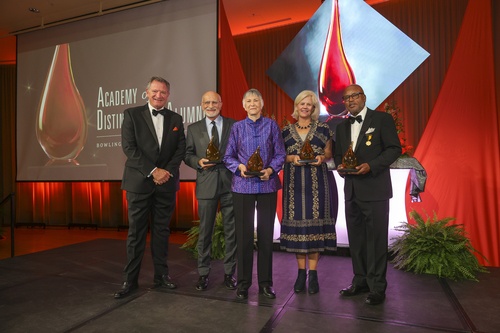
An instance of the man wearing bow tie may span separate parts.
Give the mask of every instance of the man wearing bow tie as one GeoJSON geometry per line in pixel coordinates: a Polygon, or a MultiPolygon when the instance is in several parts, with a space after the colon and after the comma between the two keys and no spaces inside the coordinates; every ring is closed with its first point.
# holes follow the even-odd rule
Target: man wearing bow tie
{"type": "Polygon", "coordinates": [[[122,181],[122,189],[126,191],[129,228],[127,242],[127,262],[123,272],[123,284],[120,290],[115,293],[114,298],[124,298],[138,288],[138,279],[146,243],[149,221],[151,233],[151,249],[154,267],[154,286],[173,289],[177,286],[170,278],[167,262],[168,244],[170,232],[169,227],[170,221],[176,202],[176,193],[179,189],[179,168],[185,154],[186,143],[183,126],[183,120],[181,116],[174,112],[165,108],[170,92],[170,83],[161,77],[151,77],[146,89],[148,103],[142,106],[131,108],[124,111],[124,118],[122,126],[122,148],[127,158],[122,181]]]}
{"type": "Polygon", "coordinates": [[[339,291],[344,298],[366,292],[370,292],[364,302],[370,305],[380,304],[385,301],[388,240],[389,208],[389,200],[392,196],[392,187],[389,167],[401,154],[401,146],[392,116],[384,112],[379,112],[366,108],[366,97],[361,86],[357,85],[350,85],[344,90],[343,101],[350,118],[337,125],[334,159],[339,173],[344,177],[345,212],[350,252],[352,260],[354,277],[350,286],[339,291]],[[351,143],[358,163],[355,172],[343,172],[342,158],[351,143]]]}

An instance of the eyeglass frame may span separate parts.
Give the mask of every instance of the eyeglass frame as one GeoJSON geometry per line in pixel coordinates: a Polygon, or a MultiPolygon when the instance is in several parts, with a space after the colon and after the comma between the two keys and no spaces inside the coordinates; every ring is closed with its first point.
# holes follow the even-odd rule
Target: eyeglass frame
{"type": "Polygon", "coordinates": [[[358,92],[356,93],[352,93],[354,94],[342,96],[342,100],[344,103],[348,101],[352,98],[352,100],[355,100],[359,98],[360,96],[365,94],[362,92],[358,92]]]}

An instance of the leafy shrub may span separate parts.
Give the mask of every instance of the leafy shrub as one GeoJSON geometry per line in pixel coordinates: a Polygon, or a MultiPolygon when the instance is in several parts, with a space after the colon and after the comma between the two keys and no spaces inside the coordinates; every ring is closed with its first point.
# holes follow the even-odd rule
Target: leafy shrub
{"type": "Polygon", "coordinates": [[[396,256],[391,260],[395,268],[416,273],[434,274],[440,277],[456,280],[463,280],[467,279],[477,281],[476,274],[482,272],[488,272],[485,268],[479,264],[473,253],[483,256],[473,248],[462,225],[448,225],[454,218],[448,217],[439,220],[435,213],[433,220],[429,217],[425,220],[414,210],[409,213],[410,218],[416,221],[416,224],[403,223],[395,229],[404,233],[400,236],[395,238],[389,249],[396,256]]]}

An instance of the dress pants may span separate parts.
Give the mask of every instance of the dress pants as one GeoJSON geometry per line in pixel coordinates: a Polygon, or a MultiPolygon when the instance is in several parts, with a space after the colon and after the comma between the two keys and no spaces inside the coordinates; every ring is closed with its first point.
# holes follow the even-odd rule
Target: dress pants
{"type": "Polygon", "coordinates": [[[198,199],[198,213],[200,218],[199,235],[197,246],[198,254],[198,272],[200,276],[208,275],[211,267],[211,256],[212,238],[218,206],[220,200],[220,209],[222,214],[224,226],[225,252],[224,263],[224,273],[232,276],[235,272],[236,266],[236,245],[235,224],[232,194],[230,191],[219,195],[212,199],[198,199]]]}
{"type": "Polygon", "coordinates": [[[167,258],[168,252],[168,244],[170,233],[169,225],[176,201],[176,192],[167,192],[155,189],[153,192],[145,194],[141,193],[127,192],[126,196],[128,204],[128,212],[129,226],[126,249],[127,249],[127,263],[124,269],[123,275],[126,282],[137,282],[140,270],[146,244],[149,221],[151,221],[151,249],[154,267],[154,275],[157,276],[168,274],[167,258]]]}
{"type": "Polygon", "coordinates": [[[372,292],[377,292],[384,294],[387,287],[386,275],[387,269],[388,239],[389,211],[389,200],[375,201],[362,201],[355,199],[345,201],[345,208],[349,245],[353,268],[354,275],[352,283],[359,286],[368,286],[372,292]]]}
{"type": "Polygon", "coordinates": [[[238,286],[243,289],[248,289],[252,284],[253,257],[254,241],[254,222],[255,212],[257,215],[257,274],[259,287],[273,286],[272,276],[273,236],[277,197],[277,192],[257,194],[242,194],[233,192],[233,198],[236,229],[237,250],[238,266],[237,264],[238,278],[238,286]]]}

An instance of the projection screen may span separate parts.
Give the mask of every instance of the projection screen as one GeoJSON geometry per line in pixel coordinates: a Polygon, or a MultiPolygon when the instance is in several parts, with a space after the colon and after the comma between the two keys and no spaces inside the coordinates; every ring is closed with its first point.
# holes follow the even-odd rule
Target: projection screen
{"type": "MultiPolygon", "coordinates": [[[[18,36],[17,77],[17,181],[88,181],[121,180],[125,158],[121,146],[121,122],[125,108],[146,104],[145,87],[151,76],[162,76],[171,83],[171,92],[168,108],[182,115],[184,120],[184,128],[203,117],[199,102],[204,91],[217,89],[217,0],[169,0],[137,8],[40,30],[18,36]]],[[[182,163],[181,170],[181,179],[195,179],[195,172],[182,163]]]]}

